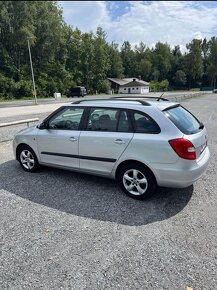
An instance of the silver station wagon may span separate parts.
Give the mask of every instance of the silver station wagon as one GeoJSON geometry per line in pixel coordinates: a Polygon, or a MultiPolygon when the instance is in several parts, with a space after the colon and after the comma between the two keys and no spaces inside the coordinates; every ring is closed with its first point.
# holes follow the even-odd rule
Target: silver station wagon
{"type": "Polygon", "coordinates": [[[142,199],[153,193],[157,186],[180,188],[189,186],[195,182],[205,170],[208,164],[210,155],[207,143],[207,131],[203,124],[187,110],[178,103],[171,102],[165,99],[124,97],[98,100],[82,100],[62,106],[46,118],[40,125],[25,129],[16,134],[13,143],[14,154],[23,169],[29,172],[34,172],[42,165],[50,166],[93,174],[116,179],[125,193],[134,198],[142,199]]]}

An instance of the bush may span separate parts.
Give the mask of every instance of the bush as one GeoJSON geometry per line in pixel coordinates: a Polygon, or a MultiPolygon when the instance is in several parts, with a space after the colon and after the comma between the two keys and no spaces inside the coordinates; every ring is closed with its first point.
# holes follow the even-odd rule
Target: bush
{"type": "Polygon", "coordinates": [[[169,83],[168,80],[164,80],[162,81],[161,81],[159,86],[162,92],[163,91],[167,91],[169,87],[169,83]]]}
{"type": "Polygon", "coordinates": [[[168,80],[164,80],[160,82],[156,82],[152,81],[149,83],[150,89],[150,91],[155,92],[163,91],[167,91],[169,87],[169,83],[168,80]]]}
{"type": "Polygon", "coordinates": [[[31,81],[28,81],[22,80],[20,81],[15,83],[13,88],[12,91],[14,97],[18,99],[23,98],[29,98],[33,96],[32,91],[33,93],[33,89],[31,81]]]}
{"type": "Polygon", "coordinates": [[[63,95],[67,95],[70,89],[76,86],[75,82],[72,79],[70,75],[66,74],[64,74],[63,78],[52,77],[47,75],[48,74],[41,73],[40,76],[37,81],[38,90],[38,94],[39,96],[48,97],[52,97],[55,92],[59,92],[63,95]]]}
{"type": "Polygon", "coordinates": [[[99,94],[100,93],[108,93],[111,88],[110,82],[107,80],[100,80],[97,85],[97,88],[96,88],[99,94]]]}
{"type": "Polygon", "coordinates": [[[0,72],[0,98],[3,99],[10,100],[8,99],[13,99],[13,93],[12,91],[15,85],[15,83],[14,83],[13,79],[6,77],[2,74],[0,72]]]}

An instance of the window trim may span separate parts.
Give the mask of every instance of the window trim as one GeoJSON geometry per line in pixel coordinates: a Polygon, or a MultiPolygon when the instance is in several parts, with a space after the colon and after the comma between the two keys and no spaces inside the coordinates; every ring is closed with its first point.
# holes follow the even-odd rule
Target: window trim
{"type": "Polygon", "coordinates": [[[197,130],[193,130],[195,131],[188,133],[190,132],[186,132],[186,131],[181,129],[180,126],[177,125],[174,121],[170,115],[166,117],[175,125],[175,127],[179,129],[183,134],[188,135],[192,135],[197,133],[200,132],[200,126],[203,126],[203,123],[200,122],[196,116],[187,109],[181,105],[180,104],[176,104],[178,105],[171,106],[163,110],[163,111],[165,114],[171,110],[177,108],[181,108],[185,111],[189,113],[189,115],[190,115],[197,121],[199,126],[197,130]]]}
{"type": "Polygon", "coordinates": [[[85,114],[85,116],[82,128],[81,130],[89,132],[97,132],[118,133],[133,133],[133,128],[131,118],[129,114],[129,109],[120,108],[112,107],[106,107],[90,106],[92,107],[87,107],[84,116],[85,114]],[[116,110],[118,113],[118,117],[116,126],[114,131],[108,131],[88,130],[88,121],[90,117],[90,113],[92,109],[99,109],[116,110]],[[118,128],[120,119],[120,115],[122,111],[124,111],[126,112],[129,124],[129,130],[127,131],[118,131],[118,128]]]}
{"type": "Polygon", "coordinates": [[[131,109],[129,109],[130,113],[131,121],[132,123],[133,133],[140,134],[151,134],[156,135],[161,133],[161,129],[159,125],[157,123],[151,116],[146,113],[142,111],[131,109]],[[135,119],[133,115],[136,113],[140,114],[147,118],[151,120],[158,129],[158,132],[154,133],[152,132],[136,132],[136,128],[135,119]]]}
{"type": "Polygon", "coordinates": [[[121,108],[119,109],[118,120],[116,128],[116,132],[123,133],[133,133],[133,129],[132,122],[129,112],[129,109],[125,109],[121,108]],[[118,130],[120,119],[120,118],[122,111],[125,112],[126,112],[129,125],[128,131],[120,131],[118,130]]]}
{"type": "Polygon", "coordinates": [[[53,130],[70,131],[81,131],[83,121],[85,113],[85,107],[81,106],[77,107],[76,105],[76,107],[72,106],[62,106],[56,110],[50,115],[46,118],[44,119],[43,123],[45,123],[47,127],[48,130],[53,130]],[[73,129],[75,130],[64,128],[50,128],[48,127],[49,125],[50,120],[58,114],[65,110],[66,111],[68,109],[83,109],[83,114],[82,114],[78,128],[79,129],[73,129]]]}

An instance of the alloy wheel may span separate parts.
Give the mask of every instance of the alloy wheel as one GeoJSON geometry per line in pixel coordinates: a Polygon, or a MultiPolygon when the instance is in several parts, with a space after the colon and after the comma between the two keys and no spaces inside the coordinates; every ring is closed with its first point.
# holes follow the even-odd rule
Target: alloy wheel
{"type": "Polygon", "coordinates": [[[123,184],[125,188],[130,194],[138,196],[141,195],[143,195],[146,191],[148,187],[148,182],[144,174],[140,171],[136,169],[130,169],[126,171],[123,176],[123,184]]]}
{"type": "Polygon", "coordinates": [[[20,160],[22,164],[25,169],[29,170],[33,169],[33,168],[35,164],[35,159],[33,155],[29,150],[25,149],[26,150],[21,151],[20,156],[20,160]]]}

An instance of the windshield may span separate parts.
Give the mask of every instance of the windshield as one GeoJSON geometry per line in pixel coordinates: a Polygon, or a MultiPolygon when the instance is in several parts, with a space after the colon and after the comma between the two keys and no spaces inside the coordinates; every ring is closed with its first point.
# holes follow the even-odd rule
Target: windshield
{"type": "Polygon", "coordinates": [[[183,107],[179,105],[179,106],[174,107],[164,110],[165,115],[172,121],[181,132],[188,135],[196,133],[200,131],[203,127],[202,123],[199,122],[197,118],[184,108],[183,107]]]}

